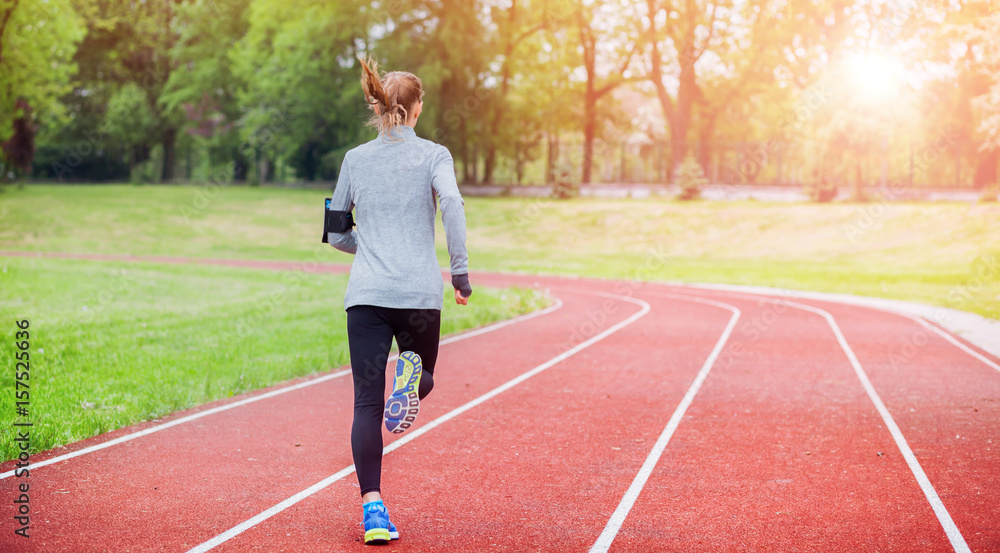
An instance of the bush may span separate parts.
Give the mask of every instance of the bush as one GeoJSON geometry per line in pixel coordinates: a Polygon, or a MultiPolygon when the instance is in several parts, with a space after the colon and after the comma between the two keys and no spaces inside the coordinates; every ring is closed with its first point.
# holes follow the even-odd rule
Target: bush
{"type": "Polygon", "coordinates": [[[806,191],[811,201],[819,203],[827,203],[832,201],[836,198],[838,191],[836,184],[830,183],[826,177],[822,177],[806,186],[806,191]]]}
{"type": "Polygon", "coordinates": [[[681,190],[678,199],[683,200],[691,200],[700,198],[700,188],[708,183],[704,175],[701,166],[692,154],[688,154],[682,163],[675,172],[675,181],[679,186],[681,190]]]}
{"type": "Polygon", "coordinates": [[[992,185],[988,185],[984,186],[983,190],[980,196],[979,201],[984,202],[997,202],[1000,195],[1000,184],[996,183],[992,185]]]}
{"type": "Polygon", "coordinates": [[[553,197],[559,199],[567,199],[579,196],[579,185],[573,181],[573,171],[571,166],[564,163],[560,163],[554,168],[553,173],[554,182],[551,184],[553,197]]]}

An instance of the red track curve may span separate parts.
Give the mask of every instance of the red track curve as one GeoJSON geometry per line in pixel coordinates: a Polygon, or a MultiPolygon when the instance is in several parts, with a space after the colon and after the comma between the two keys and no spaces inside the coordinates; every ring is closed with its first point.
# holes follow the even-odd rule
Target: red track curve
{"type": "MultiPolygon", "coordinates": [[[[545,287],[564,302],[562,308],[442,347],[435,389],[411,432],[549,361],[541,371],[407,441],[384,457],[383,492],[403,538],[389,547],[394,551],[455,550],[586,551],[596,542],[731,318],[728,311],[675,296],[709,298],[739,308],[740,319],[613,537],[614,551],[952,551],[952,544],[824,318],[769,299],[665,285],[477,273],[475,283],[545,287]],[[571,357],[552,360],[572,348],[571,357]]],[[[329,378],[32,470],[32,538],[13,536],[15,478],[0,479],[0,551],[190,551],[350,466],[351,379],[329,378]]],[[[908,318],[854,306],[796,300],[831,313],[971,551],[1000,551],[1000,452],[1000,373],[908,318]]],[[[351,473],[219,543],[212,551],[341,551],[361,549],[356,479],[351,473]]],[[[34,463],[126,436],[163,422],[123,429],[31,458],[34,463]]],[[[273,270],[344,271],[342,266],[224,260],[192,260],[273,270]]],[[[73,256],[84,259],[191,262],[185,259],[73,256]]],[[[171,416],[165,423],[240,400],[236,398],[171,416]]],[[[13,469],[13,462],[0,465],[0,474],[13,469]]]]}

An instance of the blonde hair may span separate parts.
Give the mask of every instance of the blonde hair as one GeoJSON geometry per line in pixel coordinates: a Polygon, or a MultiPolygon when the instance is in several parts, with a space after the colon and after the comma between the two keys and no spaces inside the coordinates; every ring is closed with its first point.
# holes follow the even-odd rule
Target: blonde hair
{"type": "Polygon", "coordinates": [[[392,128],[403,125],[408,117],[410,111],[423,97],[422,81],[412,73],[400,71],[390,72],[382,76],[379,75],[377,62],[369,57],[367,60],[357,57],[362,67],[361,82],[366,102],[373,110],[373,114],[367,123],[371,127],[378,130],[384,137],[388,137],[392,128]]]}

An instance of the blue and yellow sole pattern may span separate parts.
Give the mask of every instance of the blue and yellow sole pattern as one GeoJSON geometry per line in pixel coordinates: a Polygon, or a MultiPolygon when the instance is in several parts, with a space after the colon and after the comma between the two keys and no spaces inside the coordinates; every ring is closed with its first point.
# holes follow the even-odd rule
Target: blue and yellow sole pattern
{"type": "Polygon", "coordinates": [[[387,543],[391,540],[390,531],[386,528],[375,528],[365,532],[364,537],[364,542],[367,544],[382,544],[387,543]]]}
{"type": "Polygon", "coordinates": [[[420,403],[418,390],[422,373],[422,363],[419,355],[411,351],[407,351],[400,354],[396,364],[393,391],[386,403],[384,414],[386,429],[393,433],[403,433],[413,424],[419,411],[420,403]]]}

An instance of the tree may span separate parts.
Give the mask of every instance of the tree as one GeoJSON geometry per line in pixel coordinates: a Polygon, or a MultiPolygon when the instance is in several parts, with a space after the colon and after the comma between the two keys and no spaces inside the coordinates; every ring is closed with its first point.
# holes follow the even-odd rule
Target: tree
{"type": "Polygon", "coordinates": [[[574,15],[583,56],[583,65],[586,76],[585,88],[583,96],[583,155],[581,175],[581,181],[588,184],[591,180],[592,165],[594,154],[594,142],[597,130],[597,103],[613,90],[630,80],[629,68],[636,53],[642,46],[641,37],[631,36],[632,23],[635,17],[630,3],[617,1],[595,2],[578,1],[575,6],[574,15]],[[599,52],[612,50],[611,60],[599,59],[599,52]],[[617,44],[618,48],[608,48],[608,44],[617,44]],[[607,76],[600,76],[604,69],[608,71],[607,76]],[[618,17],[617,24],[608,25],[608,21],[615,22],[618,17]]]}
{"type": "Polygon", "coordinates": [[[72,92],[62,96],[61,102],[73,116],[62,125],[52,128],[45,142],[48,165],[54,176],[89,179],[122,178],[116,161],[131,155],[134,162],[146,161],[154,146],[159,146],[160,164],[153,179],[168,180],[173,178],[178,128],[181,122],[181,111],[168,110],[159,104],[159,98],[173,68],[169,54],[175,38],[173,23],[175,0],[152,0],[144,2],[107,2],[100,0],[75,0],[79,15],[86,26],[86,32],[72,60],[77,70],[72,92]],[[104,135],[106,107],[121,88],[130,84],[142,91],[145,103],[155,122],[141,143],[132,148],[124,148],[104,135]]]}
{"type": "Polygon", "coordinates": [[[148,143],[149,137],[155,133],[157,128],[156,115],[149,106],[146,92],[139,86],[134,83],[128,83],[115,90],[107,105],[104,120],[104,128],[109,139],[124,147],[127,152],[131,177],[136,178],[135,171],[138,163],[146,158],[147,154],[144,149],[148,143]]]}
{"type": "MultiPolygon", "coordinates": [[[[23,174],[29,174],[35,150],[35,129],[32,123],[31,109],[25,100],[19,99],[16,106],[21,115],[13,121],[14,132],[12,137],[7,141],[0,143],[6,161],[15,170],[23,174]]],[[[0,172],[0,181],[6,176],[0,172]]]]}
{"type": "Polygon", "coordinates": [[[447,146],[454,156],[461,183],[480,181],[480,162],[497,138],[490,136],[490,115],[500,102],[494,69],[490,67],[497,44],[486,23],[484,0],[413,0],[402,3],[399,10],[385,14],[384,24],[390,31],[372,40],[370,45],[386,63],[386,68],[410,70],[422,79],[426,93],[422,121],[416,130],[421,135],[447,146]]]}
{"type": "MultiPolygon", "coordinates": [[[[775,70],[789,61],[784,56],[781,48],[790,27],[786,15],[775,2],[768,0],[753,0],[739,6],[723,8],[716,24],[715,40],[706,53],[713,59],[699,78],[690,130],[698,134],[697,158],[703,167],[708,167],[713,154],[712,144],[721,138],[740,142],[752,138],[774,138],[767,136],[757,136],[753,114],[765,114],[766,118],[775,119],[770,125],[776,126],[778,114],[776,107],[787,108],[787,102],[775,78],[775,70]]],[[[730,170],[727,180],[745,179],[752,181],[759,166],[750,160],[730,170]]]]}
{"type": "Polygon", "coordinates": [[[715,29],[718,4],[713,1],[709,10],[707,1],[685,0],[683,6],[673,6],[671,2],[662,2],[658,0],[646,0],[647,10],[646,16],[647,36],[650,46],[650,66],[649,77],[654,86],[670,130],[672,159],[671,166],[676,167],[686,153],[686,141],[695,101],[698,91],[695,65],[704,54],[711,43],[715,29]],[[664,61],[661,46],[663,42],[672,53],[678,82],[676,98],[668,92],[663,69],[664,61]],[[661,13],[667,15],[664,19],[671,23],[662,25],[658,21],[661,13]]]}
{"type": "Polygon", "coordinates": [[[8,140],[14,132],[14,121],[28,116],[24,106],[30,106],[34,120],[52,124],[65,116],[65,106],[60,102],[61,96],[70,90],[70,80],[76,68],[71,59],[85,30],[70,0],[53,0],[46,2],[11,0],[0,0],[0,142],[8,140]]]}
{"type": "Polygon", "coordinates": [[[266,167],[279,157],[286,159],[300,177],[310,180],[323,176],[334,178],[337,172],[324,173],[324,157],[360,140],[365,109],[355,59],[359,44],[367,40],[367,25],[360,1],[327,2],[316,0],[258,0],[251,3],[248,16],[249,28],[230,53],[233,73],[241,84],[235,94],[244,111],[239,123],[244,152],[258,168],[266,167]]]}
{"type": "MultiPolygon", "coordinates": [[[[742,141],[755,137],[761,140],[772,140],[768,148],[744,154],[750,166],[758,168],[782,139],[795,138],[784,136],[782,112],[793,108],[791,89],[802,91],[811,86],[820,78],[824,64],[833,58],[851,24],[848,0],[824,0],[806,3],[795,3],[788,0],[752,0],[745,2],[712,2],[696,0],[647,0],[643,24],[649,49],[648,76],[669,127],[671,146],[671,166],[676,167],[686,153],[690,132],[697,131],[701,144],[698,159],[706,165],[711,155],[707,145],[719,136],[718,122],[722,121],[732,135],[742,141]],[[787,103],[775,106],[774,100],[787,103]]],[[[756,174],[741,167],[735,171],[751,182],[756,174]]]]}
{"type": "MultiPolygon", "coordinates": [[[[549,25],[550,12],[544,2],[541,9],[523,2],[519,5],[518,0],[511,0],[510,6],[504,10],[497,6],[491,6],[491,18],[495,23],[497,36],[496,40],[500,67],[498,89],[492,105],[492,112],[489,124],[487,149],[484,161],[483,182],[492,182],[497,159],[497,151],[503,144],[518,140],[517,135],[513,136],[508,132],[501,135],[501,131],[505,128],[502,123],[509,112],[508,100],[511,89],[511,83],[517,64],[522,63],[517,54],[521,46],[549,25]]],[[[530,59],[530,53],[525,57],[530,59]]]]}
{"type": "Polygon", "coordinates": [[[974,184],[978,186],[994,186],[1000,181],[997,174],[1000,155],[1000,13],[993,13],[976,19],[974,23],[967,24],[961,31],[968,39],[968,48],[965,58],[972,62],[965,70],[978,69],[974,74],[979,77],[968,89],[970,108],[977,122],[975,129],[979,144],[978,161],[974,177],[974,184]]]}
{"type": "Polygon", "coordinates": [[[212,172],[212,178],[223,177],[241,179],[246,176],[247,152],[242,151],[238,123],[243,114],[237,93],[247,85],[235,74],[233,45],[246,35],[249,28],[248,13],[250,0],[195,0],[178,6],[174,23],[181,29],[170,54],[174,67],[159,99],[160,105],[170,112],[184,111],[185,117],[181,129],[200,147],[207,151],[207,164],[209,168],[225,164],[227,168],[220,173],[212,172]]]}

